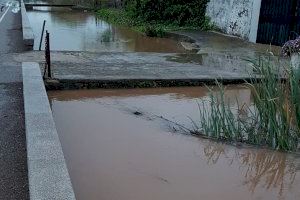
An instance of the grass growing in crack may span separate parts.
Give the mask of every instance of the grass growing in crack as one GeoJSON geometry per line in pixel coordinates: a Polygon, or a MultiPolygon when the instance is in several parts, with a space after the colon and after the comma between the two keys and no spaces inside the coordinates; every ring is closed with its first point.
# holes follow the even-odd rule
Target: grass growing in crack
{"type": "Polygon", "coordinates": [[[300,89],[299,85],[300,75],[299,70],[289,67],[282,72],[279,67],[275,67],[269,59],[253,62],[256,73],[260,75],[260,80],[253,78],[249,82],[244,85],[251,90],[253,101],[253,105],[249,106],[243,106],[243,108],[238,108],[236,113],[226,102],[224,93],[225,89],[221,84],[217,82],[219,91],[217,96],[210,92],[209,100],[210,106],[205,106],[204,102],[199,103],[200,119],[200,123],[193,122],[195,128],[192,134],[204,135],[211,138],[233,142],[242,142],[257,145],[267,146],[278,150],[293,151],[297,150],[300,134],[300,89]],[[239,114],[242,109],[247,111],[246,117],[239,114]]]}

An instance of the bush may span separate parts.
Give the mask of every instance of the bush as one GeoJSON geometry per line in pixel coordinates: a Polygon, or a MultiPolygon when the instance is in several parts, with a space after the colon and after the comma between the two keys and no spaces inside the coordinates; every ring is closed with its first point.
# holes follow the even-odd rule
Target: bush
{"type": "Polygon", "coordinates": [[[290,40],[285,43],[282,48],[282,55],[287,57],[294,53],[299,53],[300,51],[300,37],[298,37],[294,40],[290,40]]]}
{"type": "Polygon", "coordinates": [[[97,11],[99,16],[103,18],[107,21],[114,24],[132,27],[135,30],[144,33],[148,36],[153,37],[164,37],[168,31],[187,29],[195,29],[208,30],[213,28],[210,23],[210,19],[205,16],[206,6],[209,0],[191,0],[187,3],[177,0],[125,0],[123,9],[103,8],[97,11]]]}
{"type": "Polygon", "coordinates": [[[130,19],[127,15],[126,12],[123,12],[119,10],[115,9],[102,9],[98,11],[98,15],[107,20],[113,23],[120,25],[130,25],[132,23],[130,19]]]}
{"type": "Polygon", "coordinates": [[[158,26],[158,27],[151,25],[147,25],[145,28],[145,30],[141,32],[144,32],[147,36],[152,37],[164,37],[166,33],[164,29],[163,28],[158,26]]]}
{"type": "Polygon", "coordinates": [[[205,24],[206,20],[205,16],[207,3],[210,1],[208,0],[190,0],[189,2],[180,0],[127,0],[125,4],[126,10],[132,17],[138,18],[146,22],[153,22],[153,21],[166,24],[172,24],[178,26],[194,26],[201,27],[205,24]]]}

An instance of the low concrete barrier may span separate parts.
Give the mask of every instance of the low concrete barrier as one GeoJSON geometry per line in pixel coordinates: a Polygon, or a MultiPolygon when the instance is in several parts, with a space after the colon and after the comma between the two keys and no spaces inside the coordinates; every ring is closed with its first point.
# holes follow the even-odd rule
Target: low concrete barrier
{"type": "Polygon", "coordinates": [[[30,24],[29,18],[28,18],[24,2],[21,0],[21,12],[22,22],[23,40],[25,45],[33,47],[34,43],[34,34],[32,28],[30,24]]]}
{"type": "Polygon", "coordinates": [[[24,99],[25,119],[27,150],[28,170],[29,186],[30,200],[42,200],[46,199],[57,200],[74,200],[75,197],[61,146],[53,118],[46,92],[42,78],[40,69],[37,63],[28,62],[22,63],[23,79],[23,89],[24,99]]]}

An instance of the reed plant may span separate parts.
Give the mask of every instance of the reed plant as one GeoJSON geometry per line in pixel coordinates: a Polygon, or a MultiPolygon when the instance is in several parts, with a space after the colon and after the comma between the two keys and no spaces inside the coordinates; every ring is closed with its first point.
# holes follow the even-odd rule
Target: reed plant
{"type": "Polygon", "coordinates": [[[243,139],[241,134],[242,130],[242,125],[241,120],[239,120],[237,115],[233,111],[229,104],[226,104],[225,97],[225,89],[223,85],[216,81],[217,86],[219,90],[219,92],[216,96],[209,87],[209,106],[203,101],[200,103],[198,103],[200,114],[200,127],[197,127],[196,134],[201,132],[209,137],[215,138],[221,140],[242,141],[243,139]]]}
{"type": "MultiPolygon", "coordinates": [[[[209,107],[203,102],[199,102],[200,122],[195,130],[195,134],[200,134],[220,140],[224,140],[232,142],[242,142],[257,145],[268,146],[276,150],[297,151],[300,133],[300,88],[299,84],[300,76],[299,70],[290,66],[283,68],[271,61],[271,59],[260,59],[257,61],[253,62],[253,69],[256,75],[251,75],[250,81],[246,82],[245,86],[251,90],[252,97],[253,101],[252,105],[241,108],[238,107],[236,111],[225,101],[225,96],[224,92],[226,88],[218,82],[215,82],[219,90],[215,96],[210,90],[209,101],[209,107]],[[239,114],[242,109],[247,111],[246,117],[239,114]]],[[[239,101],[237,105],[247,105],[239,101]]]]}

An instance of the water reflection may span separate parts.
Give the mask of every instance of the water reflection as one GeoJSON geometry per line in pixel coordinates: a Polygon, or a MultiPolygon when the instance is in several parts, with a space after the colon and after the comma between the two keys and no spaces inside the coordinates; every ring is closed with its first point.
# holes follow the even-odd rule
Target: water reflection
{"type": "MultiPolygon", "coordinates": [[[[199,118],[199,110],[198,103],[204,104],[207,108],[210,104],[210,100],[209,96],[210,92],[206,87],[179,87],[177,88],[157,88],[135,89],[115,89],[109,90],[105,89],[85,90],[78,90],[58,92],[53,91],[49,92],[51,98],[60,101],[81,101],[92,102],[102,104],[108,104],[120,110],[122,110],[128,113],[141,112],[144,118],[151,119],[155,119],[161,124],[161,128],[172,131],[177,131],[182,132],[182,130],[174,124],[160,118],[171,120],[172,122],[176,122],[191,130],[195,128],[192,124],[191,119],[198,124],[199,118]],[[108,103],[107,99],[109,100],[113,99],[112,103],[108,103]],[[168,99],[172,101],[172,103],[168,103],[168,99]],[[155,103],[156,107],[152,107],[155,103]]],[[[240,85],[237,86],[229,85],[226,88],[224,95],[225,95],[224,102],[232,108],[234,113],[238,113],[238,108],[250,106],[252,102],[251,91],[244,86],[240,85]]],[[[218,87],[210,87],[211,91],[213,95],[219,95],[218,87]]],[[[243,114],[247,115],[248,110],[243,114]]]]}
{"type": "Polygon", "coordinates": [[[291,188],[295,182],[296,176],[300,168],[299,156],[286,154],[287,153],[276,152],[268,150],[263,149],[259,150],[248,148],[250,149],[234,149],[233,153],[227,151],[228,147],[225,145],[213,143],[208,143],[204,148],[204,154],[207,158],[207,162],[209,165],[213,165],[217,164],[221,156],[227,160],[228,166],[231,166],[235,164],[239,165],[239,172],[244,178],[243,184],[248,187],[249,190],[253,195],[257,189],[262,189],[257,187],[262,187],[266,190],[275,189],[277,192],[279,199],[285,199],[287,188],[291,188]]]}
{"type": "MultiPolygon", "coordinates": [[[[150,96],[169,95],[172,99],[176,100],[185,99],[189,99],[194,100],[208,97],[209,91],[207,87],[164,87],[162,88],[148,88],[122,89],[100,89],[78,90],[54,91],[49,91],[51,98],[61,101],[87,100],[93,100],[105,97],[118,98],[134,97],[145,96],[150,96]]],[[[251,99],[251,93],[249,89],[242,85],[226,85],[225,97],[226,103],[230,105],[234,105],[237,101],[246,103],[250,105],[251,99]]],[[[211,86],[210,88],[213,94],[218,94],[218,86],[211,86]]]]}
{"type": "Polygon", "coordinates": [[[29,19],[33,27],[35,35],[35,39],[34,50],[38,49],[43,21],[46,20],[46,29],[50,32],[51,46],[52,50],[86,51],[99,52],[111,51],[118,52],[168,52],[172,53],[179,52],[186,52],[179,42],[166,38],[155,38],[147,37],[139,33],[127,28],[114,26],[98,18],[92,13],[77,11],[73,11],[69,9],[63,8],[34,7],[34,10],[28,12],[29,19]]]}
{"type": "MultiPolygon", "coordinates": [[[[300,158],[296,155],[249,147],[236,147],[199,138],[175,133],[162,128],[160,123],[144,115],[134,115],[132,111],[139,111],[153,115],[161,115],[181,123],[190,123],[185,116],[198,117],[198,112],[195,100],[200,98],[207,99],[207,89],[198,87],[188,87],[184,88],[161,88],[151,89],[63,91],[50,92],[49,95],[55,120],[66,157],[72,180],[78,199],[114,199],[135,200],[142,199],[146,200],[155,199],[180,200],[184,199],[195,200],[203,199],[208,200],[220,199],[224,200],[241,199],[297,199],[299,195],[300,180],[298,175],[300,167],[300,158]]],[[[241,100],[251,103],[251,99],[249,91],[242,87],[228,87],[225,93],[227,99],[234,108],[236,101],[236,96],[241,100]]]]}

